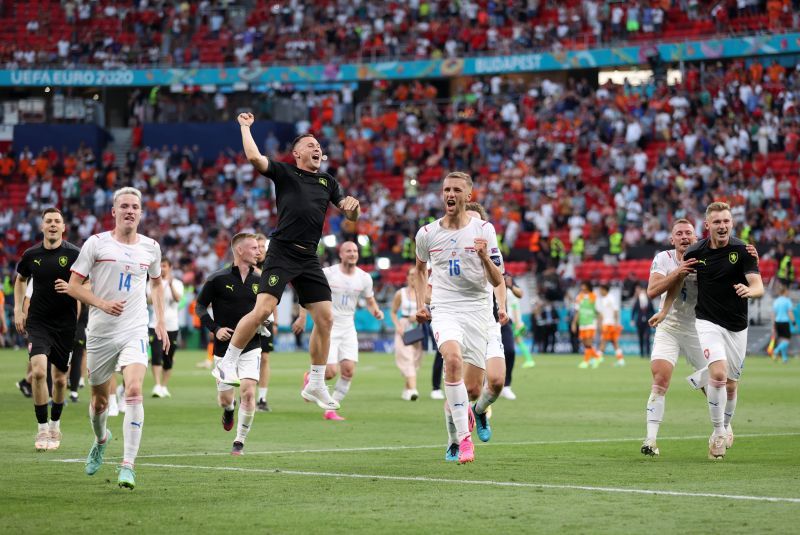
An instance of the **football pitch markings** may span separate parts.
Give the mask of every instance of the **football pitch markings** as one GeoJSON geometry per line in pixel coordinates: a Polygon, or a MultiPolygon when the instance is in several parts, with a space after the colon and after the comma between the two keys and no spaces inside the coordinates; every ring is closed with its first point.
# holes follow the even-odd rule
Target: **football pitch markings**
{"type": "MultiPolygon", "coordinates": [[[[394,451],[424,449],[439,449],[445,447],[441,444],[434,445],[369,446],[365,447],[312,449],[286,450],[247,451],[246,456],[264,455],[355,452],[386,451],[394,451]]],[[[640,442],[642,437],[634,438],[608,438],[543,441],[495,442],[480,445],[480,447],[521,446],[579,444],[626,442],[640,442]]],[[[230,451],[221,451],[217,452],[202,452],[138,455],[136,459],[149,459],[224,456],[230,456],[230,451]]],[[[800,436],[800,432],[781,433],[735,434],[736,439],[742,438],[781,437],[800,436]]],[[[661,437],[660,441],[671,441],[707,439],[708,435],[693,435],[695,436],[661,437]]],[[[69,458],[67,459],[54,459],[53,462],[63,462],[67,463],[84,462],[85,458],[69,458]]],[[[122,457],[110,457],[106,460],[121,459],[122,457]]]]}
{"type": "MultiPolygon", "coordinates": [[[[800,498],[791,498],[749,495],[737,495],[659,490],[616,487],[603,487],[580,485],[533,483],[506,481],[449,479],[419,476],[399,476],[289,470],[277,468],[255,468],[189,465],[157,463],[137,463],[136,467],[149,467],[156,468],[219,471],[317,477],[342,478],[410,482],[435,483],[500,487],[527,488],[553,490],[567,490],[660,496],[675,497],[703,497],[747,501],[800,504],[800,498]]],[[[60,462],[85,462],[81,459],[68,459],[60,462]]]]}

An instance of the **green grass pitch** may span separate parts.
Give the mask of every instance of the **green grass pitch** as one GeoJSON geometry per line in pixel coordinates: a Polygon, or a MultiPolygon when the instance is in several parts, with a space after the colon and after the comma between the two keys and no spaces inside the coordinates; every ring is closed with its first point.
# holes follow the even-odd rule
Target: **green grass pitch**
{"type": "MultiPolygon", "coordinates": [[[[649,361],[631,358],[625,368],[614,368],[610,358],[597,370],[577,370],[579,357],[539,357],[535,368],[514,371],[516,401],[498,400],[491,420],[495,435],[488,444],[476,443],[476,463],[462,466],[444,461],[445,437],[441,402],[429,399],[430,356],[426,357],[420,375],[421,398],[415,402],[401,401],[402,381],[390,355],[363,353],[354,382],[341,411],[345,422],[323,421],[320,409],[299,397],[302,374],[309,362],[306,354],[273,354],[269,399],[273,413],[257,413],[242,458],[228,455],[234,434],[222,431],[211,374],[194,366],[203,356],[197,351],[178,351],[170,399],[146,399],[144,434],[137,466],[137,488],[133,491],[117,488],[115,466],[122,452],[122,415],[108,420],[115,437],[107,451],[107,464],[92,478],[83,474],[83,461],[93,439],[87,415],[88,389],[82,389],[80,403],[66,406],[62,420],[63,442],[59,451],[38,453],[32,448],[36,425],[32,405],[13,385],[23,374],[26,356],[22,351],[0,350],[0,421],[4,454],[0,459],[0,533],[215,533],[239,531],[253,533],[684,533],[796,533],[800,510],[800,360],[782,366],[763,357],[748,358],[734,423],[736,442],[722,462],[706,459],[710,424],[705,400],[683,381],[689,368],[681,361],[673,378],[659,440],[660,458],[646,458],[638,452],[644,433],[644,409],[650,386],[649,361]]],[[[153,380],[148,376],[144,394],[149,395],[153,380]]]]}

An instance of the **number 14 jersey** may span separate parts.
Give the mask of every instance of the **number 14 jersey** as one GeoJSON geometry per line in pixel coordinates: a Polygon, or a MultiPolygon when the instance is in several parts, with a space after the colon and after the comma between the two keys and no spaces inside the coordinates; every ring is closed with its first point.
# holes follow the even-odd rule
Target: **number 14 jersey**
{"type": "Polygon", "coordinates": [[[148,314],[146,299],[146,287],[148,275],[154,279],[161,277],[161,252],[157,241],[137,233],[138,242],[134,244],[124,244],[114,239],[111,232],[104,232],[90,237],[84,244],[76,261],[70,270],[85,278],[89,277],[92,287],[92,292],[98,297],[107,301],[125,301],[123,312],[117,317],[110,315],[98,308],[91,306],[86,335],[107,338],[112,338],[122,334],[137,330],[147,330],[148,314]]]}

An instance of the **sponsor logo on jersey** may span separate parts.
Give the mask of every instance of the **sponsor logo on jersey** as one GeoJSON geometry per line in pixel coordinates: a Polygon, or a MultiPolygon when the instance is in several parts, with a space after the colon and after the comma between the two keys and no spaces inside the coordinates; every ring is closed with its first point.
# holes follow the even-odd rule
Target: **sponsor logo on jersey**
{"type": "Polygon", "coordinates": [[[41,265],[41,261],[43,260],[40,259],[34,259],[33,262],[39,266],[41,265]]]}
{"type": "Polygon", "coordinates": [[[319,179],[318,177],[319,184],[327,188],[328,184],[327,179],[322,177],[320,177],[319,179]]]}
{"type": "Polygon", "coordinates": [[[736,252],[730,252],[728,256],[729,262],[732,264],[736,264],[738,260],[738,253],[736,252]]]}
{"type": "Polygon", "coordinates": [[[705,259],[697,259],[697,263],[706,266],[707,264],[705,259]]]}
{"type": "Polygon", "coordinates": [[[251,287],[254,294],[258,294],[259,289],[259,285],[258,283],[254,283],[251,287]]]}
{"type": "Polygon", "coordinates": [[[231,291],[234,291],[234,286],[232,285],[225,285],[225,287],[231,291]]]}
{"type": "Polygon", "coordinates": [[[275,286],[278,282],[280,278],[276,275],[270,275],[268,278],[268,283],[270,287],[271,287],[275,286]]]}
{"type": "Polygon", "coordinates": [[[64,267],[66,267],[68,260],[67,256],[60,256],[58,259],[59,266],[64,267]]]}

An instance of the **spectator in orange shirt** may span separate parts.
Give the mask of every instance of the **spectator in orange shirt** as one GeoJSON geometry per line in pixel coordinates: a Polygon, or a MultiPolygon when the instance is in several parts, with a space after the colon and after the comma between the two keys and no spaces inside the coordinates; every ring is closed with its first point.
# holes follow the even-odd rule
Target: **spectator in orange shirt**
{"type": "Polygon", "coordinates": [[[770,81],[774,83],[778,83],[782,81],[785,75],[786,69],[775,60],[773,62],[767,69],[768,76],[770,81]]]}
{"type": "Polygon", "coordinates": [[[13,158],[5,155],[0,159],[0,178],[4,179],[10,177],[16,168],[16,164],[13,158]]]}

